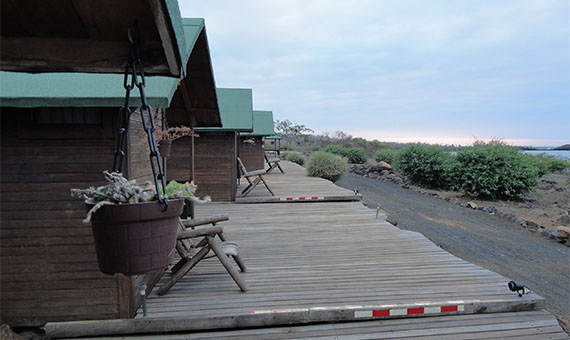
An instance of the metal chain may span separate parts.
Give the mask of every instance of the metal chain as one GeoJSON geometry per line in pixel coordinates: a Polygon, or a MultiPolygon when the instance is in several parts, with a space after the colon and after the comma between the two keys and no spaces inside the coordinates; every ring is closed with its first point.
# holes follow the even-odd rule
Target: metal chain
{"type": "Polygon", "coordinates": [[[132,30],[129,30],[129,44],[130,56],[125,68],[123,85],[126,91],[124,105],[120,108],[119,127],[119,136],[113,164],[113,172],[121,172],[124,155],[124,146],[129,126],[130,116],[132,112],[129,106],[130,91],[136,86],[139,90],[141,101],[140,111],[143,128],[147,135],[147,139],[150,151],[149,157],[158,200],[163,206],[163,211],[167,210],[168,204],[166,190],[166,182],[162,160],[154,139],[155,123],[151,108],[148,104],[145,92],[146,83],[143,68],[138,49],[139,41],[138,36],[133,36],[132,30]],[[129,84],[129,75],[131,79],[129,84]]]}

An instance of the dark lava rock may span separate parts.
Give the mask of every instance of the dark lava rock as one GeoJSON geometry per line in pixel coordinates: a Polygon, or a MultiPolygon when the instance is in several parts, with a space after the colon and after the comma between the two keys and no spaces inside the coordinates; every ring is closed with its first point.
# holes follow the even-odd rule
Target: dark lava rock
{"type": "Polygon", "coordinates": [[[563,215],[557,219],[557,222],[563,225],[568,226],[570,223],[570,215],[563,215]]]}

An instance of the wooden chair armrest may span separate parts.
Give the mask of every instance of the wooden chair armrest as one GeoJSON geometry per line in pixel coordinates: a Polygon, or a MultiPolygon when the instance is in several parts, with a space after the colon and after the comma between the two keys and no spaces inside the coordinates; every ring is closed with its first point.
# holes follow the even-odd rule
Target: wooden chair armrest
{"type": "Polygon", "coordinates": [[[206,227],[202,228],[185,230],[186,231],[180,231],[177,235],[177,240],[192,238],[207,236],[214,236],[218,234],[223,233],[223,227],[219,226],[209,226],[211,227],[206,227]]]}
{"type": "Polygon", "coordinates": [[[261,170],[250,171],[248,172],[243,176],[248,177],[262,175],[266,174],[266,170],[260,169],[261,170]]]}
{"type": "Polygon", "coordinates": [[[197,226],[216,223],[229,220],[229,216],[224,214],[217,214],[219,215],[215,215],[204,218],[196,219],[190,219],[182,220],[184,226],[190,228],[196,227],[197,226]]]}

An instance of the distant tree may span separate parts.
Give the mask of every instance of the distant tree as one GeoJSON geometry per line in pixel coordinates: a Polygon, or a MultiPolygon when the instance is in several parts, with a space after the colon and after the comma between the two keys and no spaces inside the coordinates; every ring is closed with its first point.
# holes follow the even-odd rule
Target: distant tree
{"type": "Polygon", "coordinates": [[[314,132],[313,130],[301,124],[297,124],[287,120],[279,121],[281,120],[275,120],[275,126],[276,134],[283,137],[285,144],[289,146],[300,138],[306,141],[306,136],[314,132]]]}

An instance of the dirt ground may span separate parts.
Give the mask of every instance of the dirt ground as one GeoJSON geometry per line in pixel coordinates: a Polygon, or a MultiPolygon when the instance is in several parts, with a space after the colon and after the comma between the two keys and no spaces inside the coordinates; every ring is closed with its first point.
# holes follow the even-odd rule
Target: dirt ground
{"type": "Polygon", "coordinates": [[[450,191],[428,190],[412,186],[413,190],[431,195],[448,201],[454,203],[462,203],[473,202],[479,207],[495,206],[499,212],[506,214],[511,214],[524,220],[533,222],[547,229],[554,230],[559,226],[566,226],[570,224],[570,185],[568,182],[570,175],[564,174],[547,174],[540,179],[538,185],[520,201],[492,201],[473,198],[458,192],[450,191]]]}

